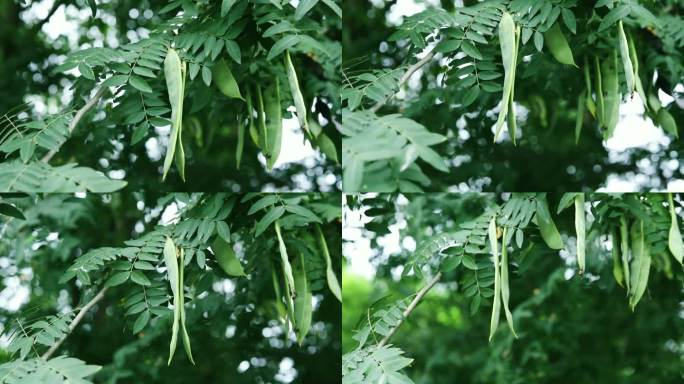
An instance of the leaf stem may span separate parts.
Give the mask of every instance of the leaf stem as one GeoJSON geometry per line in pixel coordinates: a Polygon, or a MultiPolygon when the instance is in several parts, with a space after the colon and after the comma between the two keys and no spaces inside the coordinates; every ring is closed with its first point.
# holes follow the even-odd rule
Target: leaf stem
{"type": "Polygon", "coordinates": [[[87,303],[82,307],[78,313],[71,322],[69,326],[69,331],[59,340],[48,349],[41,357],[44,360],[48,360],[61,345],[64,341],[70,334],[78,325],[88,311],[97,303],[103,298],[107,290],[107,287],[104,287],[87,303]]]}
{"type": "MultiPolygon", "coordinates": [[[[421,68],[425,65],[434,57],[435,53],[435,48],[432,48],[424,57],[414,64],[410,66],[401,78],[398,84],[398,88],[401,88],[410,78],[417,70],[421,68]]],[[[375,104],[370,110],[375,113],[393,97],[397,92],[387,97],[383,100],[375,104]]]]}
{"type": "Polygon", "coordinates": [[[401,321],[377,344],[377,347],[381,347],[387,344],[390,338],[395,334],[398,329],[404,322],[417,306],[422,299],[436,284],[442,278],[442,273],[438,272],[424,287],[420,289],[405,311],[403,312],[401,321]]]}

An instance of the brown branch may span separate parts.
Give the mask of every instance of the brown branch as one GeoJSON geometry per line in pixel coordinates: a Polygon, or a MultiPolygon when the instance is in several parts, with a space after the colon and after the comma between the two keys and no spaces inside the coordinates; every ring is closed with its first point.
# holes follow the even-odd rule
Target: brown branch
{"type": "Polygon", "coordinates": [[[402,315],[402,319],[400,321],[376,346],[381,347],[388,343],[390,338],[395,334],[398,329],[404,322],[417,306],[422,299],[436,284],[442,278],[442,274],[443,273],[439,272],[422,288],[418,292],[412,301],[402,315]]]}
{"type": "Polygon", "coordinates": [[[88,311],[97,303],[103,298],[106,291],[107,291],[107,287],[104,287],[87,303],[80,309],[78,313],[72,321],[69,326],[69,331],[58,341],[49,348],[41,357],[43,360],[48,360],[60,346],[64,341],[78,325],[88,311]]]}
{"type": "MultiPolygon", "coordinates": [[[[108,87],[101,86],[92,98],[88,100],[82,108],[78,110],[76,114],[70,123],[68,127],[68,134],[71,135],[77,125],[86,113],[90,111],[97,103],[104,94],[108,87]]],[[[58,152],[59,148],[51,150],[40,160],[46,163],[58,152]]]]}
{"type": "MultiPolygon", "coordinates": [[[[435,48],[433,48],[424,57],[414,64],[410,66],[407,70],[402,76],[398,84],[398,88],[401,88],[410,78],[417,70],[421,68],[429,62],[435,55],[435,48]]],[[[375,104],[370,110],[375,113],[395,95],[396,95],[396,91],[395,93],[387,97],[383,100],[375,104]]]]}

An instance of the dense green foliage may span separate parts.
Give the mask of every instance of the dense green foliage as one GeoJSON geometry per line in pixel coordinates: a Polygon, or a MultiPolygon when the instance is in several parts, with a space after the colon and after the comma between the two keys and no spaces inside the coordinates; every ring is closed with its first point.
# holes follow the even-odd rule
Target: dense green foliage
{"type": "MultiPolygon", "coordinates": [[[[684,323],[681,311],[684,300],[684,270],[681,263],[682,242],[677,239],[683,224],[681,195],[668,202],[668,194],[588,194],[578,210],[569,209],[581,195],[505,194],[453,194],[348,196],[344,220],[363,214],[362,243],[369,240],[372,251],[371,260],[376,269],[374,278],[348,292],[345,280],[343,331],[343,383],[355,383],[374,374],[360,357],[376,352],[380,346],[394,348],[395,355],[386,354],[387,374],[398,382],[439,383],[456,381],[472,383],[583,383],[604,382],[637,383],[673,383],[684,379],[684,323]],[[500,265],[502,295],[501,324],[492,313],[492,302],[497,290],[491,244],[497,244],[502,259],[506,248],[509,262],[500,265]],[[401,324],[406,305],[427,288],[428,292],[401,324]],[[510,292],[511,325],[504,324],[505,288],[510,292]],[[494,216],[499,240],[492,243],[487,229],[494,216]],[[577,259],[582,245],[587,249],[584,265],[577,259]],[[392,231],[399,234],[398,245],[385,236],[392,231]],[[577,224],[579,216],[585,218],[586,232],[577,224]],[[508,283],[504,283],[504,266],[508,268],[508,283]],[[580,232],[587,236],[582,244],[580,232]]],[[[356,255],[349,253],[344,258],[352,261],[356,255]]]]}
{"type": "Polygon", "coordinates": [[[146,382],[185,383],[193,381],[219,383],[250,382],[332,382],[339,377],[340,361],[339,295],[340,235],[340,196],[336,194],[173,194],[160,197],[151,193],[74,196],[58,194],[43,196],[5,195],[0,202],[0,289],[3,299],[0,321],[3,342],[0,357],[0,383],[13,383],[21,377],[28,383],[65,382],[146,382]],[[290,290],[289,279],[294,278],[294,290],[290,290]]]}
{"type": "Polygon", "coordinates": [[[681,1],[608,0],[592,2],[569,0],[503,0],[440,2],[415,1],[426,10],[398,19],[403,10],[397,1],[376,2],[352,0],[344,2],[343,62],[343,167],[345,191],[377,192],[460,189],[500,191],[540,191],[593,190],[606,184],[611,174],[630,179],[640,189],[665,188],[672,179],[681,179],[682,171],[677,165],[682,149],[676,125],[684,116],[681,85],[684,81],[683,48],[684,11],[681,1]],[[612,153],[604,143],[609,139],[623,140],[634,135],[646,141],[646,126],[650,120],[667,136],[655,143],[612,153]],[[645,121],[623,121],[631,130],[616,132],[620,104],[634,99],[632,106],[643,108],[645,121]],[[676,101],[664,104],[658,96],[668,95],[676,101]],[[645,177],[634,179],[635,172],[645,177]]]}
{"type": "MultiPolygon", "coordinates": [[[[127,180],[134,190],[141,187],[170,190],[259,190],[264,189],[301,190],[329,190],[338,188],[339,136],[333,122],[341,120],[339,104],[341,8],[334,0],[304,1],[296,8],[286,1],[201,0],[80,2],[80,10],[92,14],[84,20],[76,7],[57,0],[50,12],[64,9],[80,29],[54,41],[39,30],[48,20],[25,24],[17,20],[11,20],[19,32],[2,33],[8,47],[1,52],[4,58],[19,50],[22,54],[2,62],[8,78],[3,93],[9,89],[14,93],[1,101],[3,118],[0,128],[0,191],[115,191],[126,185],[121,182],[107,183],[107,177],[127,180]],[[297,117],[297,134],[320,153],[301,162],[274,167],[280,153],[285,129],[294,127],[283,122],[297,117]],[[16,47],[20,38],[27,36],[38,41],[35,48],[25,51],[16,47]],[[58,167],[69,164],[85,166],[67,174],[58,167]],[[164,184],[162,180],[175,156],[175,166],[164,184]],[[57,113],[35,107],[41,103],[57,113]],[[16,76],[27,85],[15,85],[16,76]],[[77,38],[78,45],[68,44],[71,38],[77,38]],[[165,59],[174,53],[176,62],[165,59]]],[[[40,2],[3,2],[2,15],[11,19],[30,14],[40,2]]]]}

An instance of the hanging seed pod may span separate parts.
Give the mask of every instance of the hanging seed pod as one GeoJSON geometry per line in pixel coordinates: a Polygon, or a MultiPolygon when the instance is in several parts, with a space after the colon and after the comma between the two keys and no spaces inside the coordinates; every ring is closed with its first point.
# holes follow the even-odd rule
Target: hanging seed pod
{"type": "Polygon", "coordinates": [[[490,330],[489,341],[491,341],[498,326],[500,317],[501,297],[501,278],[499,264],[498,243],[497,238],[496,215],[494,215],[490,221],[488,229],[488,235],[492,254],[492,258],[494,265],[495,276],[494,285],[494,294],[492,312],[490,324],[490,330]]]}
{"type": "Polygon", "coordinates": [[[510,14],[504,11],[499,26],[499,37],[504,69],[504,86],[501,105],[501,109],[495,127],[495,132],[494,141],[497,140],[507,115],[509,105],[515,78],[516,46],[516,26],[510,14]]]}

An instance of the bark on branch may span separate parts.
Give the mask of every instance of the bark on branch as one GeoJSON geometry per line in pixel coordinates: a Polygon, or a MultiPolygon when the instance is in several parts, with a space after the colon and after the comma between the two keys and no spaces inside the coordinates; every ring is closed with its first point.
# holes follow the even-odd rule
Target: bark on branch
{"type": "Polygon", "coordinates": [[[416,295],[402,315],[402,318],[398,324],[379,342],[377,346],[381,347],[387,344],[392,336],[395,334],[398,329],[404,322],[417,306],[423,298],[436,284],[442,278],[442,273],[438,272],[416,295]]]}
{"type": "MultiPolygon", "coordinates": [[[[401,88],[410,78],[414,73],[425,65],[434,57],[435,53],[435,48],[432,48],[424,57],[414,64],[410,66],[407,70],[402,76],[398,84],[398,88],[401,88]]],[[[370,110],[375,113],[393,97],[397,94],[394,93],[383,100],[375,104],[370,110]]]]}
{"type": "MultiPolygon", "coordinates": [[[[107,89],[107,87],[100,86],[96,93],[88,100],[84,106],[79,109],[74,117],[70,123],[68,127],[68,133],[70,136],[80,121],[84,116],[88,112],[96,105],[99,100],[104,94],[107,89]]],[[[46,163],[50,161],[52,157],[56,154],[59,148],[50,150],[41,160],[41,161],[46,163]]]]}
{"type": "Polygon", "coordinates": [[[69,326],[69,331],[58,341],[49,348],[41,357],[43,360],[48,360],[61,345],[64,341],[78,325],[89,310],[103,298],[106,291],[107,291],[107,287],[104,287],[87,303],[80,309],[78,313],[72,321],[69,326]]]}

